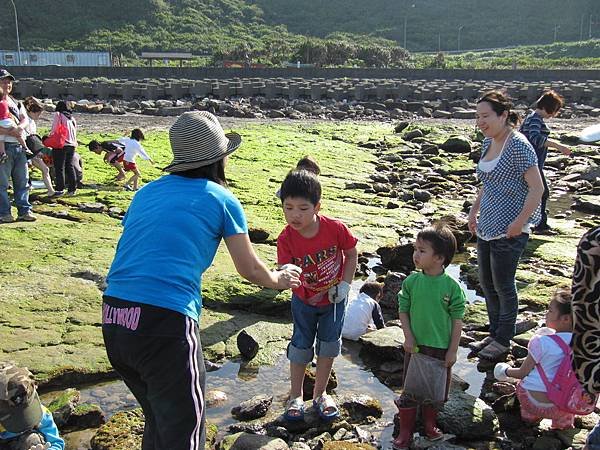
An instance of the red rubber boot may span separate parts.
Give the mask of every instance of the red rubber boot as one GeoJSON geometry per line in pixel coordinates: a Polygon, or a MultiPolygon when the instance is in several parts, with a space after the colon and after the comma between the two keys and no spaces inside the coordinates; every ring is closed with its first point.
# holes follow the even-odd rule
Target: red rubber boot
{"type": "Polygon", "coordinates": [[[415,428],[417,409],[415,406],[410,408],[398,408],[398,414],[400,426],[399,434],[393,441],[393,448],[396,450],[408,450],[415,428]]]}
{"type": "Polygon", "coordinates": [[[422,414],[426,437],[431,441],[435,441],[441,439],[443,436],[443,432],[437,427],[436,422],[438,411],[435,407],[423,405],[422,408],[422,414]]]}

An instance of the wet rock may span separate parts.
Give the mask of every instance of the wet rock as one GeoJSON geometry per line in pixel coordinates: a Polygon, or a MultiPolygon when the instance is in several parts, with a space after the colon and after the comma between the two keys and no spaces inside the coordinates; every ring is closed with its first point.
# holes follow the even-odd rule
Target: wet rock
{"type": "Polygon", "coordinates": [[[600,201],[597,200],[593,201],[589,201],[578,198],[575,198],[572,206],[571,207],[572,209],[589,214],[600,215],[600,201]]]}
{"type": "Polygon", "coordinates": [[[228,433],[234,434],[242,432],[252,434],[263,435],[267,435],[267,430],[262,424],[258,423],[236,423],[228,426],[228,433]]]}
{"type": "Polygon", "coordinates": [[[212,408],[221,406],[228,400],[227,394],[222,391],[216,390],[208,390],[205,395],[205,401],[207,408],[212,408]]]}
{"type": "Polygon", "coordinates": [[[292,436],[285,427],[271,425],[266,427],[266,431],[267,435],[272,437],[279,438],[283,439],[284,441],[289,442],[292,436]]]}
{"type": "Polygon", "coordinates": [[[471,153],[471,142],[467,139],[463,137],[459,136],[452,136],[443,143],[439,147],[448,152],[453,153],[471,153]]]}
{"type": "Polygon", "coordinates": [[[253,420],[265,416],[272,403],[273,397],[262,394],[252,397],[252,398],[241,403],[239,406],[232,408],[231,413],[237,420],[244,420],[242,421],[253,420]]]}
{"type": "Polygon", "coordinates": [[[371,185],[367,183],[361,182],[351,182],[353,183],[348,183],[345,185],[345,189],[367,189],[371,187],[371,185]]]}
{"type": "Polygon", "coordinates": [[[390,309],[397,311],[398,307],[398,303],[397,296],[401,289],[402,283],[406,276],[405,274],[398,272],[389,272],[386,276],[384,281],[383,292],[382,297],[380,301],[380,306],[383,308],[390,309]]]}
{"type": "Polygon", "coordinates": [[[423,137],[424,135],[423,131],[419,129],[415,129],[405,133],[402,137],[405,141],[410,141],[418,137],[423,137]]]}
{"type": "Polygon", "coordinates": [[[412,243],[408,243],[395,246],[389,246],[381,247],[376,250],[377,254],[381,257],[381,262],[383,266],[389,269],[409,273],[414,270],[413,254],[414,248],[412,243]]]}
{"type": "Polygon", "coordinates": [[[405,339],[403,331],[400,327],[392,326],[373,331],[360,337],[359,341],[363,344],[363,348],[361,352],[368,354],[383,361],[388,361],[393,360],[402,361],[404,356],[403,345],[405,339]]]}
{"type": "Polygon", "coordinates": [[[368,395],[362,394],[346,394],[337,397],[336,401],[342,415],[348,417],[348,421],[355,423],[364,421],[366,418],[371,417],[379,418],[382,416],[383,412],[380,401],[368,395]]]}
{"type": "Polygon", "coordinates": [[[65,389],[62,394],[50,403],[47,405],[48,409],[52,414],[55,422],[58,428],[63,428],[67,423],[70,417],[73,413],[80,400],[80,392],[73,388],[65,389]]]}
{"type": "Polygon", "coordinates": [[[531,448],[534,450],[559,450],[563,448],[563,444],[562,444],[561,440],[549,435],[543,435],[536,438],[531,448]]]}
{"type": "Polygon", "coordinates": [[[260,243],[264,242],[268,239],[270,234],[265,230],[258,228],[249,228],[248,233],[251,242],[254,243],[260,243]]]}
{"type": "Polygon", "coordinates": [[[325,443],[331,441],[332,437],[330,433],[329,432],[325,432],[307,441],[307,445],[313,450],[322,450],[324,446],[325,443]]]}
{"type": "Polygon", "coordinates": [[[293,442],[291,446],[291,449],[294,450],[311,450],[309,446],[306,443],[302,442],[293,442]]]}
{"type": "Polygon", "coordinates": [[[414,199],[421,202],[428,202],[432,197],[431,193],[425,190],[415,189],[413,192],[414,199]]]}
{"type": "MultiPolygon", "coordinates": [[[[304,399],[308,400],[312,399],[312,393],[313,393],[316,375],[316,367],[310,364],[305,370],[305,375],[303,385],[304,399]]],[[[332,369],[327,383],[326,390],[327,393],[331,393],[338,385],[337,375],[334,369],[332,369]]]]}
{"type": "Polygon", "coordinates": [[[464,392],[455,391],[450,394],[449,399],[444,405],[438,416],[438,424],[444,432],[454,434],[462,439],[480,439],[491,438],[498,429],[498,420],[493,410],[483,401],[464,392]]]}
{"type": "Polygon", "coordinates": [[[385,193],[390,191],[391,189],[389,185],[382,183],[373,183],[372,188],[376,193],[385,193]]]}
{"type": "Polygon", "coordinates": [[[397,133],[401,133],[404,129],[408,127],[410,123],[407,121],[399,121],[401,122],[397,122],[394,127],[394,132],[397,133]]]}
{"type": "Polygon", "coordinates": [[[88,403],[84,403],[77,405],[72,413],[69,417],[65,427],[71,429],[80,430],[90,428],[97,428],[106,423],[106,417],[103,411],[99,405],[88,403]]]}
{"type": "Polygon", "coordinates": [[[439,149],[437,145],[433,144],[426,143],[421,146],[421,153],[427,155],[438,155],[439,153],[439,149]]]}
{"type": "Polygon", "coordinates": [[[218,450],[287,450],[289,447],[286,442],[279,438],[275,438],[267,436],[252,434],[242,432],[231,435],[225,436],[221,442],[219,442],[217,446],[218,450]]]}
{"type": "Polygon", "coordinates": [[[524,358],[528,355],[528,351],[527,348],[519,345],[513,345],[511,349],[511,352],[515,358],[524,358]]]}
{"type": "Polygon", "coordinates": [[[237,337],[237,346],[240,353],[243,358],[250,360],[256,356],[260,348],[259,344],[256,339],[252,336],[245,330],[241,330],[237,337]]]}

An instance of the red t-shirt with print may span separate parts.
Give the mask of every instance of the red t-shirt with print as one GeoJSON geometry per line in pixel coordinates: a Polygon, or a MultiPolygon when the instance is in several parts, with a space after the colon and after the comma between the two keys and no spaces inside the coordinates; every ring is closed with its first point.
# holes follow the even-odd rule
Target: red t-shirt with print
{"type": "Polygon", "coordinates": [[[277,246],[278,265],[292,263],[302,268],[301,281],[301,286],[293,290],[294,294],[308,304],[315,306],[324,306],[328,304],[327,290],[341,281],[344,267],[344,257],[342,252],[354,248],[358,241],[341,221],[318,215],[319,229],[316,235],[310,238],[305,238],[288,224],[278,237],[277,246]]]}

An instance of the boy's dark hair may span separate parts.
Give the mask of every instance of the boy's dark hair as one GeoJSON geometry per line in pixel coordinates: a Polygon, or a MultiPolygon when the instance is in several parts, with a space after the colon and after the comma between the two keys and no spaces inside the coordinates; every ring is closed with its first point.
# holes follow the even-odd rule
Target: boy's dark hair
{"type": "Polygon", "coordinates": [[[60,100],[56,105],[55,111],[58,112],[64,113],[65,112],[70,113],[71,111],[67,102],[60,100]]]}
{"type": "Polygon", "coordinates": [[[89,150],[94,150],[98,148],[102,148],[102,147],[99,141],[95,140],[93,140],[89,142],[88,146],[89,150]]]}
{"type": "Polygon", "coordinates": [[[376,282],[366,282],[361,287],[359,292],[366,294],[373,299],[376,300],[378,296],[382,295],[383,289],[383,284],[376,282]]]}
{"type": "Polygon", "coordinates": [[[313,173],[316,175],[320,175],[321,171],[319,166],[317,162],[310,156],[306,155],[297,162],[296,169],[299,170],[303,169],[313,173]]]}
{"type": "Polygon", "coordinates": [[[133,129],[131,133],[131,139],[133,139],[137,141],[141,141],[145,139],[144,133],[143,133],[141,129],[137,128],[135,129],[133,129]]]}
{"type": "Polygon", "coordinates": [[[310,201],[313,205],[317,205],[321,198],[321,186],[319,180],[315,174],[307,170],[299,169],[301,170],[295,169],[288,173],[281,186],[280,193],[280,197],[282,204],[287,197],[304,198],[310,201]]]}
{"type": "Polygon", "coordinates": [[[553,90],[546,90],[542,95],[536,102],[536,108],[545,110],[549,114],[553,114],[560,110],[564,104],[564,101],[563,97],[553,90]]]}
{"type": "Polygon", "coordinates": [[[572,295],[571,290],[567,288],[563,288],[556,291],[553,295],[552,300],[556,302],[558,309],[560,315],[568,315],[572,314],[572,305],[571,307],[572,295]]]}
{"type": "Polygon", "coordinates": [[[456,239],[449,227],[444,224],[439,224],[427,228],[418,233],[417,240],[427,241],[432,247],[434,254],[440,256],[444,256],[444,267],[447,267],[451,263],[457,248],[457,244],[456,239]]]}
{"type": "Polygon", "coordinates": [[[225,169],[224,158],[223,158],[209,165],[183,171],[170,173],[173,175],[189,178],[204,178],[214,182],[223,186],[227,186],[225,175],[225,169]]]}

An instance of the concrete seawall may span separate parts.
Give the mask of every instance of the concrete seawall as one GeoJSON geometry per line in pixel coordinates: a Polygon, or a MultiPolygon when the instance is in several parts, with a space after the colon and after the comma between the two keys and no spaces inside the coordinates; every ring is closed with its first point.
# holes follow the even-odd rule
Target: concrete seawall
{"type": "Polygon", "coordinates": [[[458,69],[453,70],[435,69],[371,69],[349,68],[275,68],[253,69],[205,68],[122,67],[48,67],[22,66],[9,69],[18,78],[32,78],[36,79],[53,78],[98,78],[137,80],[149,78],[167,78],[197,80],[203,79],[258,78],[318,78],[331,79],[338,78],[383,79],[420,79],[429,80],[442,79],[446,80],[519,81],[568,81],[581,82],[591,80],[596,81],[600,80],[600,70],[480,70],[458,69]]]}

